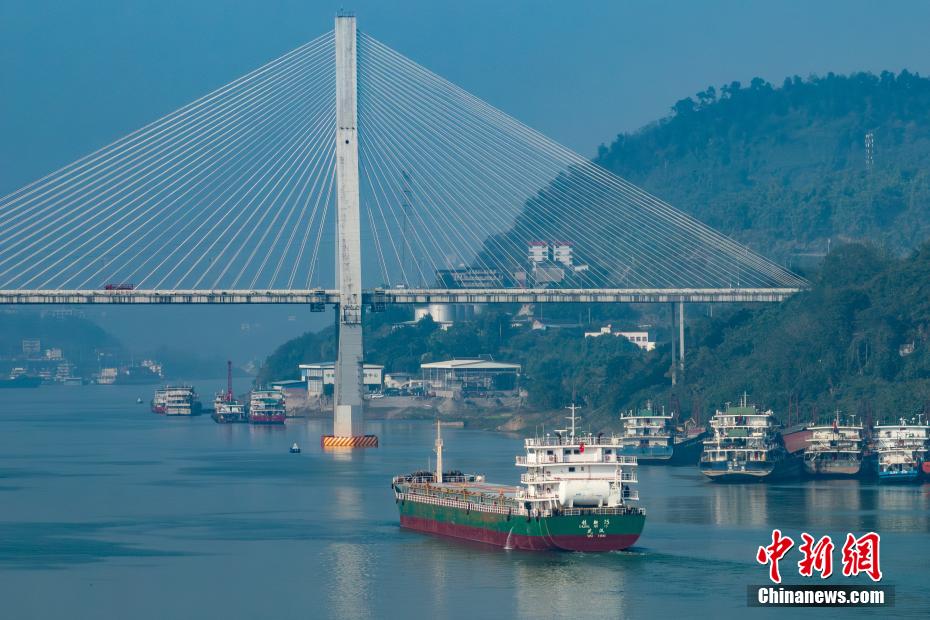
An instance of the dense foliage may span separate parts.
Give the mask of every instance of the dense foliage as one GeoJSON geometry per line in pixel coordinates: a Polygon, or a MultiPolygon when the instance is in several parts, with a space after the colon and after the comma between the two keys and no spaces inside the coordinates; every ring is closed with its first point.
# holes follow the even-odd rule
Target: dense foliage
{"type": "Polygon", "coordinates": [[[622,134],[608,147],[601,146],[597,162],[771,258],[797,264],[796,254],[825,251],[828,241],[868,240],[897,252],[914,249],[930,236],[930,179],[925,164],[930,148],[930,80],[905,71],[897,75],[888,72],[787,79],[779,88],[756,77],[747,87],[735,82],[717,89],[712,87],[675,104],[672,115],[631,134],[622,134]],[[867,164],[866,135],[871,132],[874,142],[871,168],[867,164]]]}

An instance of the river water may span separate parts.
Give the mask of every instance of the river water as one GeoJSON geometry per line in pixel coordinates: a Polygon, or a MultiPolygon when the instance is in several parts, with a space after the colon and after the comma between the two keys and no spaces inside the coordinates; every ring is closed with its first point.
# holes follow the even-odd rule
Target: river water
{"type": "MultiPolygon", "coordinates": [[[[879,531],[884,583],[896,585],[896,607],[878,612],[884,617],[927,617],[930,613],[930,485],[894,488],[853,481],[800,482],[774,485],[713,485],[691,468],[641,467],[640,494],[649,516],[639,545],[629,552],[602,554],[527,553],[441,539],[399,529],[390,476],[427,465],[434,429],[426,422],[372,422],[368,428],[380,436],[382,448],[348,453],[323,453],[318,446],[324,423],[296,421],[281,429],[214,424],[210,418],[168,419],[148,413],[149,387],[92,386],[58,387],[0,391],[0,618],[493,618],[750,616],[865,617],[869,610],[810,609],[798,611],[746,608],[746,585],[766,583],[766,568],[754,562],[756,547],[769,543],[773,526],[799,540],[800,531],[832,535],[840,548],[847,532],[879,531]],[[300,456],[287,453],[294,440],[304,448],[300,456]]],[[[487,474],[489,481],[517,482],[513,456],[522,452],[520,437],[459,429],[445,430],[446,465],[487,474]]],[[[798,582],[796,549],[781,564],[787,582],[798,582]]],[[[201,394],[213,394],[219,383],[197,382],[201,394]]],[[[862,581],[834,576],[828,582],[842,584],[862,581]]]]}

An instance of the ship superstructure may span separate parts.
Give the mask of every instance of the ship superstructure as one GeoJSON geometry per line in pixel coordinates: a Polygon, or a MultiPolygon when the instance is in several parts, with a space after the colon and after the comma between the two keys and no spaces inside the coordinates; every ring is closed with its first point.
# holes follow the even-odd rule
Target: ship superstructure
{"type": "Polygon", "coordinates": [[[857,476],[861,471],[863,459],[864,438],[862,426],[841,419],[838,411],[832,425],[814,426],[809,428],[810,433],[804,453],[804,466],[806,474],[820,476],[857,476]]]}
{"type": "Polygon", "coordinates": [[[712,480],[734,482],[760,480],[773,480],[799,475],[801,460],[787,452],[777,428],[777,423],[771,410],[764,411],[748,402],[748,397],[744,394],[738,406],[727,403],[723,411],[717,410],[710,422],[712,436],[705,441],[700,463],[701,472],[712,480]]]}
{"type": "Polygon", "coordinates": [[[877,472],[881,482],[916,482],[921,476],[924,465],[928,459],[928,449],[930,449],[930,426],[922,415],[913,420],[900,419],[897,425],[888,424],[875,426],[875,449],[877,453],[877,472]]]}
{"type": "Polygon", "coordinates": [[[185,416],[200,415],[202,407],[195,390],[192,386],[170,386],[163,389],[163,395],[164,409],[163,413],[168,416],[185,416]]]}
{"type": "Polygon", "coordinates": [[[623,454],[636,457],[642,462],[670,460],[673,454],[673,436],[672,415],[665,413],[664,408],[660,411],[655,408],[651,402],[647,402],[646,407],[621,413],[620,418],[623,428],[621,438],[623,454]]]}
{"type": "Polygon", "coordinates": [[[171,416],[183,416],[200,415],[202,406],[193,387],[185,385],[167,386],[156,389],[151,404],[151,412],[171,416]]]}
{"type": "Polygon", "coordinates": [[[403,527],[518,549],[536,550],[555,549],[585,551],[620,550],[633,545],[642,531],[646,513],[638,504],[636,457],[622,455],[621,437],[577,433],[576,407],[572,405],[571,427],[541,437],[525,438],[525,455],[516,457],[516,466],[522,470],[519,487],[487,483],[482,476],[464,474],[460,471],[442,472],[442,441],[437,432],[437,469],[394,478],[393,485],[403,527]]]}
{"type": "Polygon", "coordinates": [[[251,392],[248,413],[248,421],[252,424],[284,424],[286,419],[285,397],[282,389],[275,388],[269,389],[256,389],[251,392]]]}

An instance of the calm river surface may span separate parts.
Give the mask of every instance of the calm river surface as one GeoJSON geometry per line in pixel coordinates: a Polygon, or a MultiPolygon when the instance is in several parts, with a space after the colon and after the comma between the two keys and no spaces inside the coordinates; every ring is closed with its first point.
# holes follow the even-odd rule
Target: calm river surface
{"type": "MultiPolygon", "coordinates": [[[[930,608],[930,486],[886,487],[849,481],[811,482],[771,485],[711,485],[692,468],[641,467],[640,492],[648,512],[646,529],[634,551],[599,555],[514,552],[400,531],[390,487],[391,475],[424,466],[430,456],[433,430],[428,423],[396,421],[369,424],[382,440],[378,450],[323,454],[318,445],[323,423],[298,421],[281,428],[215,425],[210,418],[168,419],[148,413],[149,386],[48,387],[0,391],[0,618],[397,618],[714,617],[865,617],[869,610],[763,610],[746,608],[746,585],[766,583],[766,569],[754,561],[756,547],[768,543],[775,526],[799,540],[800,531],[832,535],[840,547],[847,532],[878,531],[882,537],[881,563],[886,583],[897,586],[896,607],[873,612],[882,617],[928,617],[930,608]],[[294,440],[305,449],[299,456],[287,453],[294,440]]],[[[491,481],[514,482],[519,478],[512,458],[522,450],[520,437],[450,428],[445,433],[447,466],[486,473],[491,481]]],[[[795,548],[781,565],[787,581],[797,582],[795,548]]],[[[213,394],[218,382],[197,381],[200,394],[213,394]]],[[[829,581],[845,585],[855,581],[835,576],[829,581]]]]}

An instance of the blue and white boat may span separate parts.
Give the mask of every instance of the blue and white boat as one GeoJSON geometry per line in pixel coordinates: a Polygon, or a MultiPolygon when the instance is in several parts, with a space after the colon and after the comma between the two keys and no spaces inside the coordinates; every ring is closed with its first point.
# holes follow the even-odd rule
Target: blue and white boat
{"type": "Polygon", "coordinates": [[[927,461],[927,453],[930,446],[930,426],[922,415],[909,421],[902,417],[897,425],[876,425],[875,430],[875,447],[877,454],[877,471],[880,482],[916,482],[921,476],[924,465],[927,461]]]}
{"type": "Polygon", "coordinates": [[[639,462],[655,462],[668,461],[673,455],[673,430],[671,422],[673,416],[665,413],[664,408],[661,412],[656,409],[651,402],[647,402],[646,407],[621,413],[620,417],[623,429],[620,439],[622,447],[622,454],[626,456],[635,456],[639,462]]]}

